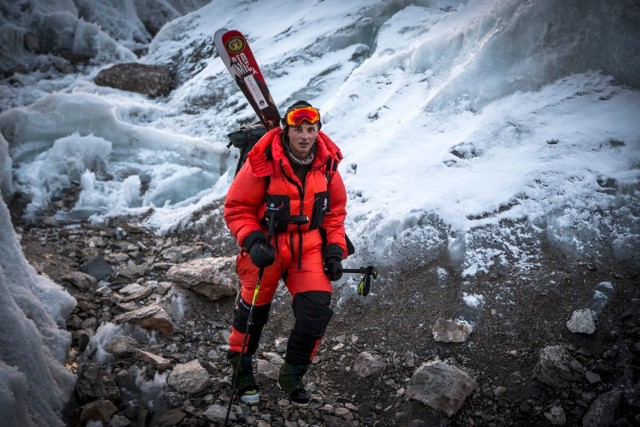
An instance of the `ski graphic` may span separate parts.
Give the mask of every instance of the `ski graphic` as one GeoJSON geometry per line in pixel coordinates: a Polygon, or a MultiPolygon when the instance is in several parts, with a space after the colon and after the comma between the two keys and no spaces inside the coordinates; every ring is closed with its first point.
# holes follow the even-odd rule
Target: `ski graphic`
{"type": "Polygon", "coordinates": [[[277,127],[280,121],[280,115],[255,58],[245,37],[240,31],[221,28],[214,34],[214,42],[219,55],[226,67],[249,102],[260,120],[267,130],[277,127]]]}

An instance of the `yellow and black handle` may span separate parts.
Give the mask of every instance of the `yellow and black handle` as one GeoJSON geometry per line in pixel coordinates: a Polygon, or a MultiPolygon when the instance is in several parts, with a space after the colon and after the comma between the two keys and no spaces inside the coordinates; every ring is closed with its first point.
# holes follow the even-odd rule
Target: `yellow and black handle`
{"type": "Polygon", "coordinates": [[[343,269],[342,272],[345,273],[358,273],[363,274],[363,277],[359,283],[357,288],[358,294],[362,296],[366,296],[369,294],[371,283],[371,278],[376,279],[378,275],[377,271],[374,266],[365,267],[350,269],[343,269]]]}

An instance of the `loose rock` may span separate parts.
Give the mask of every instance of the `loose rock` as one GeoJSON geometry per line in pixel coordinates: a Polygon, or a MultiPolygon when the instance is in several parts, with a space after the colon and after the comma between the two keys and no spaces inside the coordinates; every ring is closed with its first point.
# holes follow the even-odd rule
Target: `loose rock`
{"type": "Polygon", "coordinates": [[[438,360],[423,363],[415,372],[410,381],[407,391],[407,395],[411,398],[420,401],[430,407],[445,414],[450,417],[456,413],[462,406],[467,398],[473,391],[477,385],[476,381],[465,372],[453,365],[438,360]]]}

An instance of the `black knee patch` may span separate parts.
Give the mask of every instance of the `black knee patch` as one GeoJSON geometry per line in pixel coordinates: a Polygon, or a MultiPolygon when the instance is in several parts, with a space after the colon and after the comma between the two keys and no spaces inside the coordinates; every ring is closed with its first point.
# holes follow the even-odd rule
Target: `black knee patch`
{"type": "Polygon", "coordinates": [[[288,363],[295,365],[306,365],[310,363],[313,352],[318,342],[324,335],[329,322],[333,314],[333,310],[330,308],[331,296],[330,292],[315,291],[309,292],[299,293],[295,295],[292,306],[295,318],[295,324],[293,329],[290,334],[285,359],[288,363]]]}
{"type": "MultiPolygon", "coordinates": [[[[260,306],[256,306],[253,308],[252,323],[249,329],[249,338],[246,344],[245,354],[250,355],[254,354],[257,350],[263,329],[268,320],[271,304],[260,306]]],[[[251,307],[251,305],[245,302],[242,298],[238,298],[238,301],[234,310],[233,328],[243,333],[247,333],[247,323],[251,307]]]]}
{"type": "MultiPolygon", "coordinates": [[[[233,327],[237,330],[243,333],[246,332],[248,318],[251,306],[243,300],[239,298],[234,311],[233,327]]],[[[252,329],[258,328],[262,329],[268,320],[271,306],[271,304],[267,304],[262,306],[255,306],[253,310],[252,329]]]]}
{"type": "Polygon", "coordinates": [[[333,315],[333,311],[330,306],[331,302],[331,293],[320,291],[310,291],[296,294],[293,301],[292,306],[295,318],[295,324],[294,329],[296,333],[315,339],[323,337],[327,327],[333,315]]]}

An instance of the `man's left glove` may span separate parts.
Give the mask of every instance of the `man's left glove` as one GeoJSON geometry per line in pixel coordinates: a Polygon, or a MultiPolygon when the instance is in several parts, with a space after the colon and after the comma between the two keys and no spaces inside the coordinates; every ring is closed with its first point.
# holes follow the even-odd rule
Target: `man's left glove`
{"type": "Polygon", "coordinates": [[[326,247],[324,254],[324,265],[325,273],[331,281],[336,281],[340,279],[343,271],[341,262],[343,250],[339,245],[335,244],[331,244],[326,247]]]}

